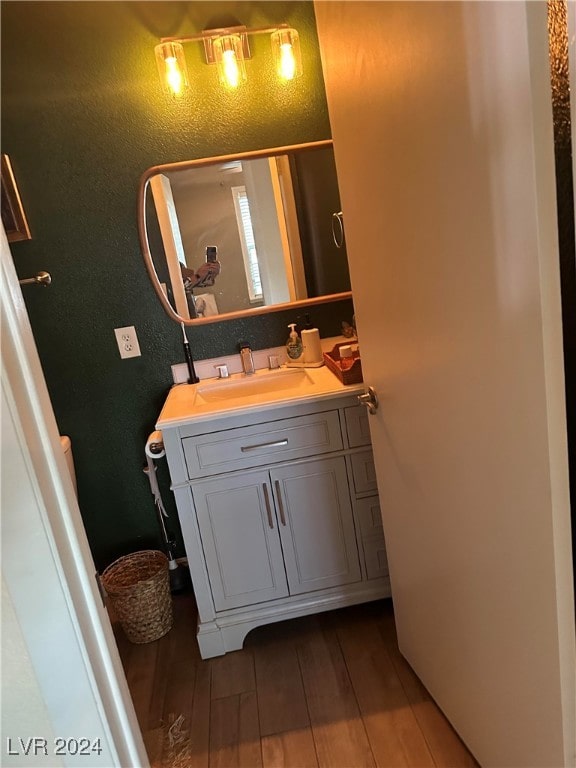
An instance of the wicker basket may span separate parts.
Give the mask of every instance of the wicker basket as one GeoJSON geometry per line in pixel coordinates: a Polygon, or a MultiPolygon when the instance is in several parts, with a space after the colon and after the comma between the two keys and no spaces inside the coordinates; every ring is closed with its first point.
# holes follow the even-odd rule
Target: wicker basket
{"type": "Polygon", "coordinates": [[[129,641],[136,644],[146,643],[159,639],[171,629],[173,620],[169,577],[168,560],[161,551],[147,550],[120,557],[103,571],[101,580],[115,612],[129,641]]]}

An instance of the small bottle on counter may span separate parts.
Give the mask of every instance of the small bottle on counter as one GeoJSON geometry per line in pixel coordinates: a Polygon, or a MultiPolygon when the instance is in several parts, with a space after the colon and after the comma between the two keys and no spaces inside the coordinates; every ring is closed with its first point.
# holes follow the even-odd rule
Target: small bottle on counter
{"type": "Polygon", "coordinates": [[[353,350],[350,345],[344,345],[339,348],[340,358],[340,366],[343,371],[349,370],[353,366],[355,359],[353,350]]]}

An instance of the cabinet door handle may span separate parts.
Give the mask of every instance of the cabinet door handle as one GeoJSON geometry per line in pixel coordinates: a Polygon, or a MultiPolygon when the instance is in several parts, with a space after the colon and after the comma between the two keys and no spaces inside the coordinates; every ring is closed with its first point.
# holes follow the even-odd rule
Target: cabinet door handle
{"type": "Polygon", "coordinates": [[[247,452],[261,448],[268,447],[278,447],[283,446],[288,444],[288,439],[284,439],[282,440],[269,442],[258,444],[246,446],[241,446],[241,452],[247,452]]]}
{"type": "Polygon", "coordinates": [[[283,503],[281,493],[280,482],[277,480],[275,480],[276,492],[280,515],[281,524],[286,527],[286,520],[284,512],[283,503]]]}
{"type": "Polygon", "coordinates": [[[264,482],[263,489],[264,497],[268,520],[269,527],[272,529],[274,528],[272,513],[267,485],[264,482]]]}

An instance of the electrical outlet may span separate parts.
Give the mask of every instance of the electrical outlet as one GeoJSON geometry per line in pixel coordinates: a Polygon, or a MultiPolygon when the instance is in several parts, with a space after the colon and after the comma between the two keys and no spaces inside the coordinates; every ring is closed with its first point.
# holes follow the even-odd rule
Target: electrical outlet
{"type": "Polygon", "coordinates": [[[134,325],[128,327],[116,328],[114,330],[121,358],[123,359],[141,356],[141,353],[134,325]]]}

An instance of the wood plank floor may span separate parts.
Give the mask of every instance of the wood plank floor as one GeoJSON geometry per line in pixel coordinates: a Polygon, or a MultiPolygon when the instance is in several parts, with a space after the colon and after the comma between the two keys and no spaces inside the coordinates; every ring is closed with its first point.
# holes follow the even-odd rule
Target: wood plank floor
{"type": "Polygon", "coordinates": [[[369,765],[383,768],[420,767],[471,768],[477,764],[398,651],[391,600],[385,600],[257,628],[247,637],[243,650],[202,662],[195,641],[196,614],[192,593],[174,596],[174,627],[163,639],[143,645],[129,644],[116,621],[112,623],[152,768],[362,768],[369,765]]]}

